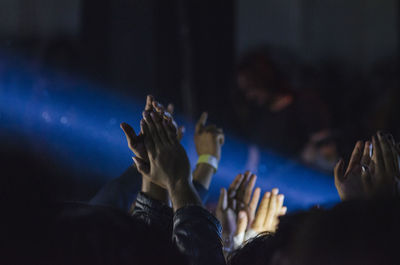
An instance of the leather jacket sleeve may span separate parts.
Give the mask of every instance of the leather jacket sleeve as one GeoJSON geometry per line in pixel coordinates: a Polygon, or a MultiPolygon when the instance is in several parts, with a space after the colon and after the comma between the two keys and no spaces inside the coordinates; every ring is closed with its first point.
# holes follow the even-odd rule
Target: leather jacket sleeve
{"type": "Polygon", "coordinates": [[[127,213],[130,209],[131,205],[134,201],[137,194],[141,188],[141,176],[139,172],[137,172],[136,168],[132,166],[125,171],[121,176],[112,180],[102,187],[99,191],[89,202],[90,205],[98,205],[107,206],[119,209],[127,213]]]}
{"type": "Polygon", "coordinates": [[[173,223],[173,234],[172,238],[179,250],[187,259],[191,265],[226,265],[221,240],[221,226],[218,220],[206,210],[199,206],[188,206],[180,209],[175,213],[173,223]]]}
{"type": "Polygon", "coordinates": [[[172,230],[173,210],[166,204],[162,202],[152,199],[142,192],[139,192],[138,196],[137,196],[134,210],[132,216],[137,219],[145,223],[149,226],[161,230],[170,236],[172,235],[172,230]]]}

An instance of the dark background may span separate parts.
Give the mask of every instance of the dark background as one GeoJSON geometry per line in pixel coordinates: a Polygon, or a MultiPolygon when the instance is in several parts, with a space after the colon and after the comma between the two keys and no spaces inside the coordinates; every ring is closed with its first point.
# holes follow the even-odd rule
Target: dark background
{"type": "MultiPolygon", "coordinates": [[[[127,100],[138,100],[143,103],[145,95],[152,94],[165,103],[172,102],[185,120],[194,121],[205,109],[213,121],[236,134],[229,121],[232,113],[231,95],[236,88],[235,72],[237,63],[243,53],[255,48],[267,46],[273,52],[275,61],[285,73],[285,77],[297,91],[311,88],[328,106],[333,119],[333,127],[338,134],[338,143],[341,155],[348,155],[356,139],[366,139],[378,129],[392,132],[397,139],[400,135],[397,116],[400,110],[398,103],[400,97],[398,67],[400,37],[399,3],[395,0],[336,0],[328,1],[306,0],[202,1],[166,0],[115,0],[111,1],[59,0],[0,0],[0,74],[3,84],[0,88],[0,96],[9,90],[6,85],[11,70],[20,66],[34,79],[38,78],[48,86],[26,86],[31,96],[40,98],[43,93],[50,96],[59,92],[83,94],[83,87],[65,85],[60,87],[48,85],[44,69],[51,69],[62,74],[60,78],[71,77],[87,80],[98,85],[93,91],[111,93],[127,100]]],[[[74,185],[67,181],[69,189],[79,191],[66,193],[65,198],[89,198],[108,177],[102,176],[98,181],[79,189],[84,181],[76,181],[74,185]]],[[[5,123],[3,114],[3,131],[15,131],[18,126],[5,123]]],[[[41,142],[43,147],[52,141],[43,138],[41,142]]],[[[80,171],[82,175],[98,174],[80,171]]]]}

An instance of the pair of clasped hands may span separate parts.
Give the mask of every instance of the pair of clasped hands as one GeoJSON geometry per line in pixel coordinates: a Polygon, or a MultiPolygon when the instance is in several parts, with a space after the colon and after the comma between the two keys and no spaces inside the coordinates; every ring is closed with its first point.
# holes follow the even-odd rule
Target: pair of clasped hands
{"type": "MultiPolygon", "coordinates": [[[[125,122],[120,125],[126,136],[129,147],[135,155],[133,159],[137,169],[143,177],[143,182],[149,185],[156,186],[158,190],[167,190],[167,195],[171,200],[174,210],[179,209],[183,202],[175,200],[177,198],[189,200],[191,204],[201,204],[193,187],[190,163],[185,150],[180,143],[184,132],[184,127],[178,127],[172,116],[173,108],[171,104],[165,109],[163,105],[158,102],[151,96],[147,96],[146,105],[143,114],[143,118],[140,122],[140,133],[136,134],[133,128],[125,122]]],[[[221,155],[221,147],[224,142],[224,136],[222,130],[213,125],[206,126],[207,118],[207,113],[203,113],[196,125],[195,138],[196,151],[199,155],[206,154],[212,155],[219,160],[221,155]]],[[[211,181],[211,176],[214,170],[206,164],[197,165],[194,175],[200,183],[207,187],[211,181]]]]}

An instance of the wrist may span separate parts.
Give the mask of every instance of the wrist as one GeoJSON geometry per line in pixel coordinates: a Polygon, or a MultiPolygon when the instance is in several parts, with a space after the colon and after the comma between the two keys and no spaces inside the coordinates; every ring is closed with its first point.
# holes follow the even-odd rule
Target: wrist
{"type": "Polygon", "coordinates": [[[208,164],[204,163],[199,163],[201,164],[197,164],[195,169],[193,173],[193,180],[200,184],[205,188],[208,190],[210,186],[212,179],[213,176],[216,172],[215,168],[208,164]]]}
{"type": "Polygon", "coordinates": [[[214,174],[218,169],[219,160],[216,156],[209,154],[200,154],[198,160],[196,164],[198,165],[202,164],[206,164],[212,167],[215,171],[214,174]]]}
{"type": "Polygon", "coordinates": [[[191,183],[190,182],[190,181],[186,179],[182,180],[183,179],[172,182],[167,185],[167,187],[168,192],[170,195],[180,191],[183,190],[190,188],[191,183]]]}
{"type": "Polygon", "coordinates": [[[191,205],[196,205],[201,206],[202,204],[200,199],[193,186],[192,182],[187,180],[181,180],[179,181],[178,181],[172,185],[168,185],[168,189],[169,195],[171,199],[174,212],[183,207],[191,205]]]}
{"type": "Polygon", "coordinates": [[[142,182],[142,192],[152,199],[164,202],[164,203],[168,203],[169,201],[168,193],[167,190],[161,187],[147,179],[148,178],[143,177],[142,182]]]}

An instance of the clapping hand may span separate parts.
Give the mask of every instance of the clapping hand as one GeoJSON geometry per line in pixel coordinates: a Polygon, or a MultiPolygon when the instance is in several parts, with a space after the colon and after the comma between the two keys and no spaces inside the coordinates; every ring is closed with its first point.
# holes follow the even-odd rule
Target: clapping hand
{"type": "Polygon", "coordinates": [[[217,158],[218,162],[221,157],[221,148],[224,143],[224,139],[225,139],[223,131],[221,128],[217,128],[215,124],[207,125],[206,126],[208,115],[205,111],[201,116],[196,125],[194,139],[196,150],[198,155],[211,155],[217,158]]]}
{"type": "Polygon", "coordinates": [[[244,215],[247,220],[253,220],[260,196],[261,188],[256,188],[252,197],[252,195],[257,176],[248,171],[244,174],[238,174],[229,187],[228,191],[224,188],[221,189],[220,197],[216,211],[216,216],[220,221],[223,227],[222,232],[224,244],[226,248],[233,248],[233,238],[238,226],[238,220],[241,224],[244,215]]]}
{"type": "Polygon", "coordinates": [[[135,157],[134,159],[137,167],[140,173],[145,176],[154,183],[162,187],[169,189],[181,181],[188,182],[190,178],[190,164],[186,152],[177,139],[176,127],[172,123],[172,119],[166,120],[156,112],[148,111],[144,111],[143,116],[144,118],[141,122],[141,126],[144,136],[144,143],[149,159],[149,171],[141,167],[140,161],[135,157]]]}
{"type": "Polygon", "coordinates": [[[258,235],[258,234],[267,232],[272,233],[276,232],[278,225],[279,221],[279,217],[286,214],[287,208],[283,206],[284,198],[284,194],[278,194],[279,190],[275,188],[270,192],[265,193],[257,210],[253,222],[248,226],[249,223],[245,212],[241,211],[238,217],[238,223],[234,238],[234,247],[235,249],[239,247],[246,241],[258,235]]]}
{"type": "Polygon", "coordinates": [[[234,249],[240,246],[246,240],[263,232],[275,232],[278,224],[279,216],[286,214],[287,208],[283,206],[284,196],[278,193],[278,189],[273,189],[272,192],[266,192],[257,210],[257,206],[259,201],[261,189],[257,188],[253,191],[256,181],[256,175],[246,172],[247,173],[237,175],[227,191],[223,188],[221,192],[216,212],[216,215],[222,224],[223,228],[223,236],[224,244],[227,249],[234,249]]]}
{"type": "Polygon", "coordinates": [[[346,170],[344,161],[340,160],[337,164],[334,170],[335,180],[335,185],[342,200],[359,199],[367,199],[375,197],[389,196],[393,196],[396,189],[396,182],[400,173],[397,152],[392,135],[385,135],[380,132],[377,135],[372,137],[372,157],[371,154],[371,142],[366,142],[358,141],[355,146],[350,161],[346,170]]]}

